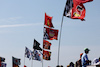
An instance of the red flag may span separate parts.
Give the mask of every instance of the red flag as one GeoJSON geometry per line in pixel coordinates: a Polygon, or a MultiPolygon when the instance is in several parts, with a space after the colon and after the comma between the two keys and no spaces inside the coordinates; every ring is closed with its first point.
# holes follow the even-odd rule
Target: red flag
{"type": "Polygon", "coordinates": [[[45,20],[44,25],[48,26],[49,27],[54,27],[52,23],[52,17],[48,16],[45,12],[45,20]]]}
{"type": "Polygon", "coordinates": [[[79,19],[84,20],[85,15],[86,11],[84,6],[83,3],[89,2],[94,0],[67,0],[65,8],[64,13],[63,15],[70,18],[75,19],[79,19]]]}
{"type": "Polygon", "coordinates": [[[24,67],[28,67],[26,66],[24,65],[24,67]]]}
{"type": "Polygon", "coordinates": [[[47,39],[51,40],[56,39],[57,41],[58,37],[58,30],[53,29],[44,27],[44,39],[47,39]]]}
{"type": "Polygon", "coordinates": [[[47,60],[51,60],[51,57],[50,59],[51,55],[51,52],[43,50],[43,59],[47,60]]]}
{"type": "Polygon", "coordinates": [[[51,44],[49,41],[43,40],[43,48],[46,49],[50,50],[51,44]]]}
{"type": "Polygon", "coordinates": [[[79,19],[84,20],[85,15],[86,11],[84,6],[81,2],[80,4],[74,0],[73,0],[74,4],[73,5],[74,7],[72,9],[72,13],[71,18],[75,19],[79,19]]]}
{"type": "Polygon", "coordinates": [[[84,3],[94,1],[92,0],[74,0],[80,3],[84,3]]]}

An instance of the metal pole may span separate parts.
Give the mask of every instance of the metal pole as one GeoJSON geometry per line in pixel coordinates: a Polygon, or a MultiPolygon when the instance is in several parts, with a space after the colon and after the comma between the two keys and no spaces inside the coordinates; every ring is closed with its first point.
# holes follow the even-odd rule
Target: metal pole
{"type": "Polygon", "coordinates": [[[62,16],[61,26],[60,31],[59,41],[58,50],[58,66],[59,64],[59,59],[60,51],[60,47],[61,35],[62,30],[63,20],[64,16],[62,16]]]}

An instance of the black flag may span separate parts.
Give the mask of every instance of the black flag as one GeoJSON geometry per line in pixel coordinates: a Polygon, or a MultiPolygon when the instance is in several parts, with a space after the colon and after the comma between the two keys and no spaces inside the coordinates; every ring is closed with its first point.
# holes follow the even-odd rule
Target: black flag
{"type": "Polygon", "coordinates": [[[42,48],[38,46],[41,44],[34,39],[33,49],[34,49],[42,51],[42,48]]]}

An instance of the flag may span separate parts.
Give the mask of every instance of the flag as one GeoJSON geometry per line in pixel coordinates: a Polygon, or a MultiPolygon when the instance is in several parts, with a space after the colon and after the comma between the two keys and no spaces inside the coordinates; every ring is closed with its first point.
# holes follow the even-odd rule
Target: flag
{"type": "Polygon", "coordinates": [[[43,40],[43,48],[46,49],[50,50],[51,44],[49,41],[43,40]]]}
{"type": "Polygon", "coordinates": [[[31,50],[26,47],[25,48],[25,55],[28,59],[29,57],[29,61],[31,58],[31,50]]]}
{"type": "Polygon", "coordinates": [[[1,63],[1,67],[6,67],[8,65],[5,63],[1,63]]]}
{"type": "Polygon", "coordinates": [[[44,25],[46,25],[46,26],[54,28],[53,24],[52,23],[52,17],[48,16],[45,12],[45,20],[44,25]]]}
{"type": "Polygon", "coordinates": [[[20,67],[18,66],[22,63],[20,63],[20,59],[13,57],[12,56],[13,67],[20,67]]]}
{"type": "Polygon", "coordinates": [[[35,60],[41,61],[41,57],[40,59],[41,54],[36,50],[35,49],[32,53],[31,51],[32,59],[35,60]]]}
{"type": "Polygon", "coordinates": [[[80,5],[77,1],[73,0],[74,4],[73,5],[74,7],[72,9],[72,13],[71,18],[74,19],[79,19],[84,20],[85,15],[86,11],[84,6],[81,2],[80,5]]]}
{"type": "Polygon", "coordinates": [[[92,0],[74,0],[77,1],[79,3],[84,3],[94,1],[92,0]]]}
{"type": "Polygon", "coordinates": [[[58,37],[58,30],[53,29],[44,27],[44,35],[43,39],[46,39],[51,40],[56,39],[57,41],[58,37]]]}
{"type": "Polygon", "coordinates": [[[0,62],[5,62],[5,58],[1,57],[0,58],[0,62]]]}
{"type": "Polygon", "coordinates": [[[66,5],[65,7],[63,16],[64,16],[74,19],[79,19],[84,20],[85,15],[86,11],[84,6],[83,3],[89,2],[94,0],[67,0],[66,5]]]}
{"type": "Polygon", "coordinates": [[[39,50],[42,51],[42,49],[39,45],[41,44],[34,39],[33,49],[39,50]]]}
{"type": "Polygon", "coordinates": [[[24,67],[27,67],[25,64],[24,67]]]}
{"type": "Polygon", "coordinates": [[[47,60],[51,60],[51,52],[43,50],[43,59],[47,60]]]}

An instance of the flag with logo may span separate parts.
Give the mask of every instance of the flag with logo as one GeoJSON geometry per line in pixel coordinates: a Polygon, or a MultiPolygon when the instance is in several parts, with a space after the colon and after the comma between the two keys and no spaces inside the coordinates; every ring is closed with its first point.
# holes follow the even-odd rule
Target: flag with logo
{"type": "Polygon", "coordinates": [[[40,43],[34,39],[33,49],[42,51],[42,48],[38,45],[40,45],[40,43]]]}
{"type": "Polygon", "coordinates": [[[26,47],[25,48],[25,57],[29,58],[29,61],[32,57],[31,56],[31,50],[26,47]]]}
{"type": "Polygon", "coordinates": [[[46,60],[51,60],[51,52],[49,51],[43,50],[43,59],[46,60]]]}
{"type": "Polygon", "coordinates": [[[18,66],[22,63],[20,63],[20,59],[13,57],[12,58],[13,67],[20,67],[18,66]]]}
{"type": "Polygon", "coordinates": [[[43,40],[43,48],[46,49],[50,50],[51,44],[49,41],[45,40],[43,40]]]}
{"type": "Polygon", "coordinates": [[[53,39],[57,40],[58,38],[58,30],[49,28],[44,27],[44,35],[43,39],[53,40],[53,39]]]}
{"type": "Polygon", "coordinates": [[[44,25],[46,25],[46,26],[54,28],[53,24],[52,23],[52,17],[48,16],[45,12],[45,20],[44,25]]]}
{"type": "Polygon", "coordinates": [[[34,60],[41,61],[41,56],[40,58],[41,54],[36,50],[35,49],[32,53],[31,51],[32,59],[34,60]]]}
{"type": "Polygon", "coordinates": [[[89,2],[94,0],[67,0],[65,8],[64,13],[63,15],[70,18],[75,19],[81,19],[83,22],[85,15],[86,11],[84,6],[83,3],[89,2]]]}

